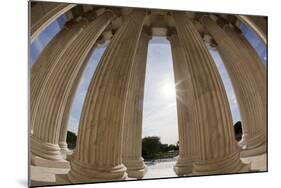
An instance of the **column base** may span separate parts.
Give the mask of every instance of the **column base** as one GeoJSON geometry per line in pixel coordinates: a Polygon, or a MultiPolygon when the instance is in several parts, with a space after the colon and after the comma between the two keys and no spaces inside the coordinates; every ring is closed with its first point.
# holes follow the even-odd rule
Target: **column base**
{"type": "Polygon", "coordinates": [[[126,166],[127,170],[128,177],[140,179],[145,175],[147,171],[147,167],[144,163],[144,160],[141,156],[141,158],[134,160],[124,160],[124,165],[126,166]]]}
{"type": "Polygon", "coordinates": [[[265,142],[264,144],[263,144],[260,146],[255,148],[249,149],[242,149],[240,153],[240,157],[251,157],[264,154],[267,152],[267,146],[265,142]]]}
{"type": "Polygon", "coordinates": [[[60,150],[61,152],[61,150],[58,144],[49,143],[41,141],[42,140],[35,138],[37,137],[31,136],[31,151],[32,155],[37,156],[44,159],[52,161],[65,161],[62,156],[60,150]]]}
{"type": "Polygon", "coordinates": [[[194,167],[192,173],[194,175],[206,175],[223,174],[236,173],[245,172],[249,172],[250,170],[251,164],[244,164],[240,159],[240,154],[239,152],[235,152],[235,153],[223,158],[218,158],[206,161],[202,161],[194,163],[194,167]]]}
{"type": "Polygon", "coordinates": [[[243,138],[239,144],[239,145],[241,148],[240,156],[243,157],[249,157],[263,154],[267,152],[266,139],[266,137],[263,131],[259,131],[261,132],[254,137],[243,136],[243,138]]]}
{"type": "Polygon", "coordinates": [[[195,160],[196,162],[196,160],[189,158],[185,158],[179,157],[173,169],[174,169],[174,172],[179,176],[184,176],[189,175],[191,174],[193,169],[193,164],[195,160]]]}
{"type": "Polygon", "coordinates": [[[247,144],[248,136],[245,132],[243,135],[242,133],[242,138],[241,139],[238,143],[238,146],[242,149],[247,147],[247,144]]]}
{"type": "Polygon", "coordinates": [[[67,154],[68,150],[69,152],[68,146],[66,142],[59,142],[59,144],[62,154],[67,154]]]}
{"type": "Polygon", "coordinates": [[[71,169],[67,175],[68,180],[72,183],[85,183],[102,182],[111,181],[126,180],[127,178],[126,167],[122,164],[112,167],[98,166],[80,162],[73,158],[70,164],[71,165],[71,169]]]}
{"type": "Polygon", "coordinates": [[[68,179],[67,174],[57,174],[55,175],[56,181],[56,183],[54,184],[59,185],[67,185],[74,184],[68,179]]]}
{"type": "Polygon", "coordinates": [[[45,167],[52,168],[70,168],[70,164],[69,161],[64,160],[56,161],[49,160],[42,158],[38,156],[31,155],[31,164],[35,166],[45,167]]]}
{"type": "Polygon", "coordinates": [[[68,160],[69,155],[72,155],[72,151],[68,149],[67,143],[65,142],[59,142],[59,144],[61,151],[61,155],[62,155],[64,159],[68,160]]]}

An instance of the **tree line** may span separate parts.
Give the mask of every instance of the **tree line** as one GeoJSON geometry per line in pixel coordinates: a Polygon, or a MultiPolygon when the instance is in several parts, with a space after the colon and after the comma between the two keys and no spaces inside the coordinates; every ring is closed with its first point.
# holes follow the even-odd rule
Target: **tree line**
{"type": "MultiPolygon", "coordinates": [[[[179,151],[179,143],[178,141],[175,145],[173,144],[162,144],[160,140],[160,137],[156,136],[147,136],[149,137],[144,137],[142,140],[142,157],[146,160],[169,158],[177,156],[179,151]]],[[[70,149],[74,149],[76,145],[76,141],[77,137],[75,133],[68,131],[67,134],[67,138],[68,148],[70,149]]],[[[235,137],[237,141],[240,141],[243,133],[242,128],[242,123],[239,121],[234,124],[234,127],[235,137]]]]}
{"type": "Polygon", "coordinates": [[[179,143],[178,141],[176,145],[170,144],[162,144],[160,140],[160,137],[156,136],[150,136],[148,137],[144,137],[142,140],[142,155],[145,160],[154,159],[158,159],[176,157],[174,156],[178,155],[179,147],[179,143]]]}

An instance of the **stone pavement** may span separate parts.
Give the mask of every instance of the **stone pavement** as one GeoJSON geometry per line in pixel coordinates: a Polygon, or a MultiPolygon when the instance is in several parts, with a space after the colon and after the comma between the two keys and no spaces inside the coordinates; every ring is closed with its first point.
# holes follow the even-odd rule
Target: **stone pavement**
{"type": "MultiPolygon", "coordinates": [[[[51,185],[56,184],[56,174],[67,174],[69,170],[70,169],[56,168],[50,168],[34,166],[31,165],[31,177],[32,185],[34,186],[47,185],[51,185]]],[[[176,161],[174,160],[165,160],[167,161],[151,163],[146,163],[146,164],[148,168],[147,172],[143,179],[158,178],[177,177],[173,169],[173,165],[174,166],[176,161]]],[[[241,158],[241,160],[245,163],[250,163],[251,161],[251,170],[256,171],[265,171],[267,170],[266,165],[267,156],[268,155],[264,154],[258,156],[245,158],[241,158]]],[[[129,180],[130,180],[134,178],[129,178],[129,180]]]]}

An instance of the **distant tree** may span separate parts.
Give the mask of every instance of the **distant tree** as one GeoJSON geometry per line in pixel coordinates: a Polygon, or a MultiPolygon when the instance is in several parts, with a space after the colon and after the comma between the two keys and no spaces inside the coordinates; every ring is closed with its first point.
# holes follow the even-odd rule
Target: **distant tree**
{"type": "Polygon", "coordinates": [[[163,152],[168,152],[169,151],[169,147],[168,144],[161,144],[160,147],[160,151],[163,152]]]}
{"type": "Polygon", "coordinates": [[[177,141],[176,146],[176,150],[179,150],[179,141],[177,141]]]}
{"type": "Polygon", "coordinates": [[[177,145],[170,144],[168,147],[169,151],[175,151],[177,147],[175,146],[177,145]]]}
{"type": "Polygon", "coordinates": [[[154,136],[149,136],[151,137],[146,137],[142,139],[142,153],[144,158],[155,158],[157,152],[158,153],[160,151],[161,143],[160,141],[160,137],[154,136]]]}
{"type": "Polygon", "coordinates": [[[75,133],[68,131],[67,132],[67,140],[68,148],[70,149],[74,149],[76,145],[76,143],[77,137],[75,133]]]}
{"type": "Polygon", "coordinates": [[[235,137],[236,141],[240,141],[242,138],[243,131],[242,130],[242,125],[241,121],[239,121],[235,123],[234,126],[235,137]]]}

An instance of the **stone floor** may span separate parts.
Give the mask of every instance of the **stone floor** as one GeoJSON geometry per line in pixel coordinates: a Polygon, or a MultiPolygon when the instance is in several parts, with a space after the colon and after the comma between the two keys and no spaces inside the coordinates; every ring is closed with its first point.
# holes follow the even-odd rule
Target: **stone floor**
{"type": "MultiPolygon", "coordinates": [[[[31,176],[32,186],[49,185],[57,184],[56,183],[56,174],[68,174],[66,173],[70,170],[69,169],[57,168],[50,168],[34,166],[31,166],[31,176]]],[[[143,179],[158,178],[176,177],[176,175],[174,171],[173,172],[173,167],[175,163],[175,159],[171,159],[171,160],[159,162],[155,162],[154,164],[150,163],[146,163],[148,168],[147,172],[143,179]]],[[[241,160],[245,163],[250,163],[251,161],[251,170],[256,171],[265,171],[267,170],[266,165],[266,160],[267,156],[268,155],[264,154],[258,156],[245,158],[241,158],[241,160]]]]}
{"type": "Polygon", "coordinates": [[[175,160],[173,161],[157,162],[153,165],[146,164],[148,168],[147,172],[144,177],[143,179],[158,178],[175,177],[177,177],[173,169],[173,165],[174,166],[176,162],[175,160]]]}
{"type": "Polygon", "coordinates": [[[265,154],[262,155],[252,157],[244,158],[242,158],[240,159],[244,162],[242,163],[251,163],[251,170],[262,171],[267,171],[267,155],[265,154]]]}

